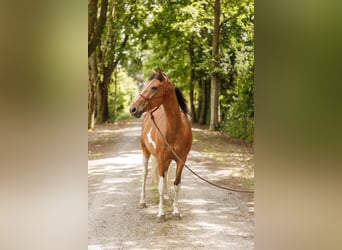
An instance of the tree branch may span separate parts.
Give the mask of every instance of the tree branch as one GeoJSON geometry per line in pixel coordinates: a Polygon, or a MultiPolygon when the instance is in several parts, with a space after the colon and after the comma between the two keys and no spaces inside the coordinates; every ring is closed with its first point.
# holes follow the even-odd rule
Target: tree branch
{"type": "Polygon", "coordinates": [[[105,24],[107,15],[108,1],[109,0],[102,0],[101,3],[101,7],[100,16],[96,23],[96,28],[94,33],[92,37],[91,36],[91,41],[88,41],[88,57],[93,53],[100,42],[101,35],[103,31],[105,24]]]}
{"type": "Polygon", "coordinates": [[[88,4],[88,44],[91,39],[91,38],[94,34],[95,25],[96,21],[97,13],[97,6],[98,0],[90,0],[88,4]]]}

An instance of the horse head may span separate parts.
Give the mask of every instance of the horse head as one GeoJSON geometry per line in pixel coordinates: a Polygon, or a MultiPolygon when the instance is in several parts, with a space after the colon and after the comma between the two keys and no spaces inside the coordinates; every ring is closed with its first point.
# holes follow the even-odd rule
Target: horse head
{"type": "Polygon", "coordinates": [[[149,79],[150,81],[130,107],[130,113],[137,118],[140,118],[143,113],[147,111],[152,113],[164,102],[165,98],[169,91],[174,89],[174,88],[167,76],[166,76],[159,68],[157,72],[153,70],[150,78],[149,79]]]}

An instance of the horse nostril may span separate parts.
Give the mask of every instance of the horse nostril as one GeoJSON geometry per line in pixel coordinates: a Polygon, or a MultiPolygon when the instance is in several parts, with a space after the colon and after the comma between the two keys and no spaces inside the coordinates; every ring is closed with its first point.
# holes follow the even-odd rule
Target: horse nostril
{"type": "Polygon", "coordinates": [[[130,111],[132,114],[135,114],[137,110],[136,107],[132,107],[130,111]]]}

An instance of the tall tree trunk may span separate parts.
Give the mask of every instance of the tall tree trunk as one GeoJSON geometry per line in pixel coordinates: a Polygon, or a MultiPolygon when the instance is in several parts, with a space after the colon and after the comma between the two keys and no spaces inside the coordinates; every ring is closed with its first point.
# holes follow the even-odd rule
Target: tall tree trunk
{"type": "Polygon", "coordinates": [[[92,129],[94,128],[95,116],[95,108],[96,88],[98,76],[96,60],[96,56],[94,52],[90,57],[88,61],[88,74],[89,78],[88,87],[88,129],[92,129]]]}
{"type": "Polygon", "coordinates": [[[106,122],[109,120],[108,103],[108,90],[113,70],[107,69],[106,73],[103,76],[103,81],[99,82],[97,94],[98,98],[97,99],[97,121],[96,119],[97,124],[101,124],[106,122]]]}
{"type": "Polygon", "coordinates": [[[191,114],[191,118],[192,122],[197,122],[197,118],[196,113],[194,102],[194,87],[195,83],[194,74],[194,69],[191,69],[190,86],[190,100],[191,114]]]}
{"type": "Polygon", "coordinates": [[[116,69],[114,72],[114,95],[113,100],[114,100],[113,104],[114,106],[113,110],[114,114],[113,113],[114,119],[115,119],[117,115],[117,100],[118,102],[117,93],[117,86],[118,88],[117,77],[118,72],[116,69]]]}
{"type": "Polygon", "coordinates": [[[106,122],[109,120],[108,103],[108,90],[111,79],[112,74],[117,64],[117,62],[112,62],[110,65],[103,70],[103,81],[99,82],[97,94],[98,94],[97,103],[97,124],[101,124],[106,122]]]}
{"type": "Polygon", "coordinates": [[[97,116],[96,123],[98,124],[102,124],[108,121],[109,117],[108,108],[108,85],[103,81],[99,83],[97,91],[97,116]]]}
{"type": "Polygon", "coordinates": [[[191,114],[191,118],[192,122],[197,122],[196,112],[194,102],[194,91],[195,79],[194,60],[194,56],[195,56],[193,44],[193,39],[191,39],[189,43],[189,50],[188,48],[190,59],[190,65],[191,69],[190,76],[190,100],[191,114]]]}
{"type": "Polygon", "coordinates": [[[209,130],[213,131],[218,129],[218,115],[219,101],[218,103],[220,85],[219,76],[217,72],[217,68],[219,67],[219,52],[220,24],[221,0],[215,0],[214,13],[214,25],[213,42],[212,59],[213,57],[212,64],[212,68],[214,69],[214,73],[212,74],[211,81],[211,88],[210,111],[210,123],[209,130]]]}
{"type": "Polygon", "coordinates": [[[197,122],[196,111],[194,102],[194,98],[195,80],[195,68],[194,61],[195,55],[194,44],[194,40],[192,37],[189,42],[189,46],[188,50],[190,59],[190,69],[191,67],[190,74],[190,103],[191,115],[191,119],[193,122],[197,122]]]}
{"type": "Polygon", "coordinates": [[[206,116],[207,102],[207,92],[206,81],[204,80],[200,80],[201,88],[201,93],[200,108],[199,123],[202,125],[204,125],[206,120],[206,116]]]}

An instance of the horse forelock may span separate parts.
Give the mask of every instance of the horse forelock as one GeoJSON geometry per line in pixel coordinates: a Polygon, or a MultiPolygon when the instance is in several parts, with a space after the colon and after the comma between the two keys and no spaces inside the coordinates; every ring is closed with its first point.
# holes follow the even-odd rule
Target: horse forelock
{"type": "Polygon", "coordinates": [[[149,81],[150,81],[154,79],[156,79],[160,81],[163,81],[164,79],[164,77],[158,73],[154,73],[150,76],[149,81]]]}

